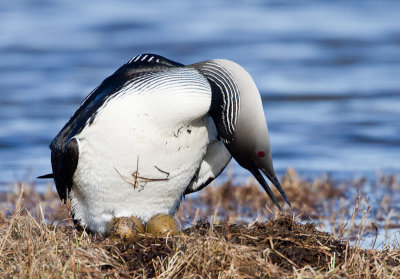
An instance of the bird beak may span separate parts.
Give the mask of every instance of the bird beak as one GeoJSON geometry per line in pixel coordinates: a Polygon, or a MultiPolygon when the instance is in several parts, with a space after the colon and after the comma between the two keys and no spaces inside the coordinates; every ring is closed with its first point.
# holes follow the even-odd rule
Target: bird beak
{"type": "MultiPolygon", "coordinates": [[[[251,172],[264,189],[277,207],[281,210],[282,210],[276,198],[271,189],[265,180],[263,176],[258,168],[253,168],[255,169],[250,170],[251,172]]],[[[275,174],[271,174],[262,168],[261,170],[273,184],[278,190],[289,206],[291,206],[287,196],[275,174]]]]}

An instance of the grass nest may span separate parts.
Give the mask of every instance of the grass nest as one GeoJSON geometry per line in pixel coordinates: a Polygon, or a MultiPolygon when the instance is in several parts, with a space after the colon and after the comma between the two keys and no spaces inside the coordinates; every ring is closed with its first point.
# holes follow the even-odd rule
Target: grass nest
{"type": "Polygon", "coordinates": [[[317,231],[312,224],[302,225],[294,221],[292,217],[285,215],[275,220],[264,223],[255,222],[249,226],[232,224],[228,225],[212,225],[205,219],[200,219],[195,226],[185,230],[181,236],[176,238],[159,239],[145,236],[132,242],[126,241],[119,241],[116,245],[119,254],[132,272],[140,270],[142,274],[150,276],[160,275],[154,264],[155,258],[160,263],[174,259],[173,272],[170,270],[166,273],[170,275],[189,274],[206,275],[214,278],[226,271],[235,270],[236,275],[245,275],[263,276],[269,274],[268,265],[274,265],[274,268],[286,270],[290,272],[295,268],[310,266],[318,270],[329,268],[335,253],[337,255],[335,264],[339,264],[344,258],[346,247],[345,243],[335,239],[331,235],[317,231]]]}
{"type": "Polygon", "coordinates": [[[248,225],[226,224],[210,224],[205,218],[200,218],[196,225],[185,230],[179,237],[159,238],[143,234],[140,238],[133,240],[117,240],[77,230],[70,226],[56,226],[37,221],[25,210],[21,210],[10,219],[3,215],[0,219],[0,273],[6,278],[48,278],[83,277],[102,278],[106,277],[121,278],[176,278],[180,277],[205,278],[291,278],[295,275],[305,278],[318,276],[322,277],[336,275],[340,277],[355,276],[366,277],[370,276],[383,278],[400,275],[400,253],[397,248],[384,251],[365,250],[357,247],[350,247],[347,243],[334,238],[330,234],[318,231],[313,224],[301,224],[295,221],[293,217],[285,215],[263,223],[254,222],[248,225]]]}

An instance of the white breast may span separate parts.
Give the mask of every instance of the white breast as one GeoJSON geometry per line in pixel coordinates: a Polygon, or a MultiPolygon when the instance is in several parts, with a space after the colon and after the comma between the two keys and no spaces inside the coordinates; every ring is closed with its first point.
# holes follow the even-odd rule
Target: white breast
{"type": "MultiPolygon", "coordinates": [[[[216,130],[213,122],[207,115],[211,101],[211,91],[208,84],[201,75],[194,73],[192,79],[182,75],[177,69],[172,80],[179,84],[179,80],[188,86],[178,86],[168,82],[139,84],[131,85],[124,94],[109,100],[99,111],[92,125],[85,127],[76,137],[79,143],[79,158],[78,165],[73,177],[73,185],[71,193],[71,202],[75,218],[91,229],[104,233],[108,221],[115,216],[136,216],[146,221],[157,213],[173,213],[177,208],[184,192],[201,163],[209,142],[216,138],[216,130]]],[[[166,77],[160,76],[158,80],[166,77]]]]}

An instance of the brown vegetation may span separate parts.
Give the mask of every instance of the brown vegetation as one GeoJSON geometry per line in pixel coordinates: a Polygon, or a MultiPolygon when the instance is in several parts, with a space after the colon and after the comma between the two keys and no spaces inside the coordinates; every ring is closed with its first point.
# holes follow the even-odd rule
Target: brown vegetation
{"type": "MultiPolygon", "coordinates": [[[[45,193],[39,193],[34,186],[20,185],[6,193],[0,194],[0,277],[11,278],[102,278],[106,277],[119,278],[145,277],[176,278],[348,278],[396,278],[400,276],[400,245],[395,240],[379,249],[363,249],[358,245],[361,241],[349,242],[353,239],[358,239],[373,226],[362,212],[363,218],[357,221],[358,210],[362,207],[362,197],[357,198],[358,203],[350,208],[350,218],[345,218],[349,210],[340,200],[345,196],[345,186],[336,185],[328,179],[317,180],[310,182],[300,180],[291,169],[282,181],[292,203],[293,212],[278,213],[255,183],[250,182],[240,187],[233,187],[231,180],[218,187],[209,187],[193,197],[189,196],[182,204],[177,216],[187,227],[181,235],[167,238],[158,238],[144,234],[136,240],[117,240],[73,229],[68,208],[60,203],[56,194],[49,188],[45,193]],[[312,220],[317,224],[324,215],[335,229],[334,235],[317,230],[315,225],[303,220],[312,220]],[[339,206],[336,210],[328,205],[339,206]]],[[[386,211],[389,206],[386,201],[382,205],[382,218],[387,220],[386,211]]],[[[390,187],[399,187],[395,178],[390,187]]],[[[398,225],[390,217],[388,222],[394,226],[398,225]]],[[[390,215],[398,216],[396,211],[390,215]]]]}

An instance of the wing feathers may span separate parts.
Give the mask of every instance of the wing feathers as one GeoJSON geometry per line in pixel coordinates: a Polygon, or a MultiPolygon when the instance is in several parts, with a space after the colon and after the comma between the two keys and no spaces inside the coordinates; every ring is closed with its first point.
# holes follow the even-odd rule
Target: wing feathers
{"type": "Polygon", "coordinates": [[[201,190],[214,180],[224,169],[231,159],[231,155],[227,149],[221,141],[217,140],[208,145],[207,150],[199,169],[196,175],[188,186],[185,192],[185,195],[201,190]]]}
{"type": "Polygon", "coordinates": [[[79,145],[77,139],[73,137],[67,144],[64,150],[57,150],[59,149],[52,150],[52,164],[54,177],[57,190],[59,195],[62,200],[66,200],[68,193],[71,189],[72,185],[72,178],[77,166],[79,157],[79,145]]]}

